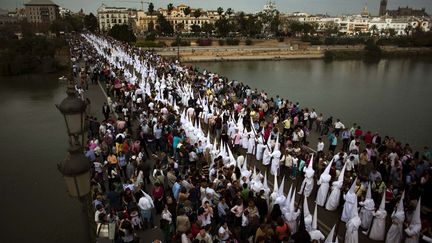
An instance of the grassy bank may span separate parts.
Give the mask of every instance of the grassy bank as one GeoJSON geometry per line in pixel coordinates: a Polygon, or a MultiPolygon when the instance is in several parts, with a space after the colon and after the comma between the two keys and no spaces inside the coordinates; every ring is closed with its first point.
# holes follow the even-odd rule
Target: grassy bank
{"type": "MultiPolygon", "coordinates": [[[[389,49],[383,48],[385,49],[381,49],[380,54],[377,54],[376,57],[383,58],[401,58],[422,57],[432,57],[432,49],[430,48],[387,48],[389,49]]],[[[370,52],[366,50],[362,49],[358,50],[352,49],[354,50],[326,50],[324,53],[324,59],[328,61],[337,60],[366,60],[370,59],[370,52]]]]}

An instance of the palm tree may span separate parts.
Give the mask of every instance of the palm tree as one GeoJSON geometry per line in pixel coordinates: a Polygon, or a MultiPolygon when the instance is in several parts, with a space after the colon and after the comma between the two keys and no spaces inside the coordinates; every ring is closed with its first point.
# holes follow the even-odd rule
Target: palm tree
{"type": "Polygon", "coordinates": [[[229,17],[232,13],[233,15],[233,9],[232,8],[228,8],[226,12],[226,13],[229,17]]]}
{"type": "Polygon", "coordinates": [[[152,15],[154,11],[154,7],[153,3],[150,2],[148,6],[148,12],[151,16],[152,15]]]}
{"type": "Polygon", "coordinates": [[[377,26],[376,25],[372,25],[369,30],[371,31],[374,36],[378,30],[377,26]]]}
{"type": "Polygon", "coordinates": [[[186,7],[183,12],[184,12],[184,13],[187,17],[191,12],[191,11],[190,7],[186,7]]]}
{"type": "Polygon", "coordinates": [[[222,7],[218,7],[217,10],[217,11],[219,15],[219,16],[223,14],[223,10],[224,11],[222,7]]]}
{"type": "Polygon", "coordinates": [[[167,6],[168,14],[171,14],[171,12],[174,8],[173,4],[171,3],[170,2],[167,6]]]}
{"type": "Polygon", "coordinates": [[[199,18],[200,17],[202,13],[201,13],[200,9],[196,9],[193,14],[195,18],[199,18]]]}

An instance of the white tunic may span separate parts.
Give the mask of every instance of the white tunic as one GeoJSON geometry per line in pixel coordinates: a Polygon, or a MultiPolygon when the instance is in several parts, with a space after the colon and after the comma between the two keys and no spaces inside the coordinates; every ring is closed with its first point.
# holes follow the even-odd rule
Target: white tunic
{"type": "Polygon", "coordinates": [[[252,135],[248,140],[248,145],[247,152],[248,154],[252,154],[254,153],[255,145],[255,139],[252,135]]]}
{"type": "Polygon", "coordinates": [[[303,195],[307,197],[309,197],[311,194],[313,190],[314,180],[312,176],[311,178],[305,177],[301,185],[300,193],[303,189],[303,195]]]}
{"type": "MultiPolygon", "coordinates": [[[[341,219],[344,222],[348,222],[352,215],[353,208],[357,202],[357,197],[355,193],[349,191],[348,193],[344,195],[345,203],[344,205],[342,214],[341,219]]],[[[360,221],[361,223],[361,220],[360,221]]]]}
{"type": "Polygon", "coordinates": [[[419,238],[421,230],[421,224],[416,224],[412,225],[412,224],[407,228],[405,230],[405,234],[406,232],[407,236],[405,240],[405,243],[417,243],[419,242],[419,238]]]}
{"type": "Polygon", "coordinates": [[[276,150],[270,155],[272,155],[271,164],[271,171],[270,171],[273,176],[277,176],[279,171],[280,159],[281,154],[280,150],[276,150]]]}
{"type": "Polygon", "coordinates": [[[259,161],[263,159],[263,152],[266,146],[261,143],[259,143],[258,145],[257,143],[256,155],[256,159],[259,161]]]}
{"type": "Polygon", "coordinates": [[[249,140],[248,136],[249,134],[245,132],[245,134],[244,132],[241,136],[241,142],[243,149],[248,149],[248,140],[249,140]]]}
{"type": "Polygon", "coordinates": [[[322,174],[320,177],[320,178],[317,183],[317,185],[321,185],[320,186],[318,190],[316,200],[316,204],[323,207],[326,201],[329,189],[329,181],[331,180],[331,176],[328,174],[322,174]]]}
{"type": "Polygon", "coordinates": [[[394,211],[396,212],[393,212],[391,217],[392,219],[392,224],[389,229],[387,233],[386,239],[386,243],[400,243],[402,242],[403,232],[403,223],[405,219],[405,215],[404,212],[400,212],[394,211]]]}
{"type": "Polygon", "coordinates": [[[272,156],[271,158],[271,153],[268,147],[269,146],[265,146],[265,149],[263,155],[263,165],[267,165],[266,166],[270,164],[271,160],[272,156]]]}
{"type": "Polygon", "coordinates": [[[385,224],[387,212],[383,209],[379,209],[378,211],[373,214],[375,218],[374,219],[370,230],[369,237],[370,239],[378,241],[383,241],[385,237],[385,224]]]}
{"type": "Polygon", "coordinates": [[[361,227],[365,229],[369,229],[373,217],[374,209],[374,201],[371,199],[367,199],[363,202],[358,203],[362,206],[361,210],[359,214],[360,217],[362,222],[361,227]]]}
{"type": "Polygon", "coordinates": [[[358,243],[358,229],[361,224],[361,218],[356,215],[349,220],[346,225],[345,243],[358,243]]]}
{"type": "Polygon", "coordinates": [[[340,189],[342,185],[343,182],[335,181],[332,186],[332,190],[328,199],[326,203],[325,208],[330,211],[332,211],[336,210],[339,205],[340,195],[340,189]]]}

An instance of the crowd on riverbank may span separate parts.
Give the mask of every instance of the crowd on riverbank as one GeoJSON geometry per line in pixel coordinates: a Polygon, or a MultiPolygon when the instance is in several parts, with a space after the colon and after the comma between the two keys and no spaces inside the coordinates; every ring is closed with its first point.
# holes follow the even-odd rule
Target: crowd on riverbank
{"type": "MultiPolygon", "coordinates": [[[[430,235],[431,184],[430,151],[427,147],[423,152],[413,152],[409,145],[403,145],[391,138],[365,131],[355,123],[350,129],[340,121],[280,97],[272,98],[265,93],[209,72],[200,73],[175,61],[166,60],[150,52],[140,50],[111,39],[87,34],[71,39],[71,53],[74,58],[78,86],[84,87],[89,82],[106,84],[109,99],[102,109],[106,120],[100,122],[92,117],[88,117],[88,141],[86,155],[94,164],[92,180],[96,223],[104,224],[116,221],[118,242],[131,242],[136,240],[136,229],[159,226],[164,234],[163,242],[283,242],[321,242],[326,238],[317,228],[316,209],[312,215],[303,197],[313,197],[314,187],[319,186],[316,204],[332,211],[343,205],[342,220],[348,224],[346,241],[355,242],[358,227],[362,227],[371,239],[384,240],[386,212],[392,213],[392,223],[396,228],[387,235],[387,240],[418,242],[423,235],[430,235]],[[279,187],[276,179],[272,191],[266,180],[272,176],[301,181],[301,189],[298,193],[295,188],[286,195],[283,182],[279,187]],[[315,153],[311,153],[309,136],[320,134],[315,153]],[[420,196],[424,223],[420,223],[420,196]],[[356,211],[358,201],[362,207],[358,216],[356,211]],[[407,211],[401,218],[401,207],[407,211]],[[297,202],[303,210],[298,210],[297,202]],[[405,196],[400,200],[403,191],[405,196]]],[[[325,242],[333,242],[337,240],[330,235],[325,242]]]]}

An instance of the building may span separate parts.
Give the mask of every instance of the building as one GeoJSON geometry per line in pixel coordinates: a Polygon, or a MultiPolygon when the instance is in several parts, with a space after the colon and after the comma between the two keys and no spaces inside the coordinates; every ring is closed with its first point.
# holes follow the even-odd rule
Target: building
{"type": "Polygon", "coordinates": [[[388,1],[386,0],[381,0],[379,10],[379,16],[383,16],[386,15],[387,9],[387,5],[388,1]]]}
{"type": "Polygon", "coordinates": [[[103,4],[98,8],[97,12],[97,16],[99,25],[99,29],[104,32],[109,30],[115,25],[122,25],[124,24],[131,25],[132,21],[133,20],[137,18],[137,13],[136,9],[127,8],[123,7],[109,7],[104,4],[103,4]]]}
{"type": "Polygon", "coordinates": [[[157,15],[155,14],[149,14],[144,11],[140,10],[141,11],[137,11],[137,18],[135,19],[135,23],[133,27],[134,27],[134,31],[140,33],[146,32],[149,30],[149,26],[152,25],[154,29],[157,21],[157,15]]]}
{"type": "Polygon", "coordinates": [[[50,0],[31,0],[31,1],[25,4],[24,3],[26,16],[28,22],[36,24],[47,24],[59,18],[59,6],[50,0]]]}
{"type": "Polygon", "coordinates": [[[419,17],[424,17],[428,16],[428,15],[425,10],[425,8],[419,9],[414,9],[407,6],[408,7],[400,7],[396,10],[388,10],[387,13],[389,16],[396,17],[408,17],[412,16],[419,17]]]}
{"type": "Polygon", "coordinates": [[[71,14],[71,11],[70,10],[65,8],[59,7],[59,14],[62,18],[66,16],[71,14]]]}
{"type": "Polygon", "coordinates": [[[409,24],[410,26],[409,21],[400,19],[384,18],[373,18],[369,23],[369,30],[372,34],[376,34],[383,35],[390,34],[390,30],[394,30],[394,34],[397,35],[407,35],[406,29],[407,31],[409,24]]]}

